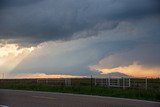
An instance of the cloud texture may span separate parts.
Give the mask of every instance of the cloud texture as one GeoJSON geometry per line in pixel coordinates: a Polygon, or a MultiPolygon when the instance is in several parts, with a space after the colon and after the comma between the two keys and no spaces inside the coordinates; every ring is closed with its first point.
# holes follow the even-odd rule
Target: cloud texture
{"type": "MultiPolygon", "coordinates": [[[[12,73],[37,73],[54,74],[77,75],[82,75],[84,76],[93,74],[98,76],[101,72],[96,72],[94,68],[111,69],[133,65],[135,62],[145,68],[159,68],[160,64],[160,10],[160,0],[125,0],[121,1],[117,0],[0,0],[0,40],[1,44],[18,44],[21,48],[34,46],[34,50],[25,58],[19,62],[17,66],[12,69],[12,73]]],[[[0,54],[4,54],[1,51],[0,54]]],[[[151,73],[154,70],[150,70],[151,73]]]]}
{"type": "Polygon", "coordinates": [[[120,1],[118,0],[82,0],[79,1],[75,0],[41,0],[13,0],[1,0],[0,11],[0,39],[6,39],[11,42],[18,42],[23,45],[36,44],[46,41],[53,40],[68,40],[72,39],[75,33],[88,30],[95,28],[93,32],[85,36],[91,36],[100,30],[104,30],[113,29],[117,26],[120,21],[132,19],[135,20],[138,18],[143,18],[152,15],[160,14],[160,4],[159,0],[129,0],[120,1]],[[97,26],[103,24],[103,26],[99,27],[97,26]]]}

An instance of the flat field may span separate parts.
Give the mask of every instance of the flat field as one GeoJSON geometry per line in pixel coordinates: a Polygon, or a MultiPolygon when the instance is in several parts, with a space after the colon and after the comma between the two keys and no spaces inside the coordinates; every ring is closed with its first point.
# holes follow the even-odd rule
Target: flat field
{"type": "Polygon", "coordinates": [[[104,82],[104,85],[102,81],[103,80],[98,80],[102,82],[99,83],[97,79],[97,81],[96,86],[94,79],[84,78],[86,79],[71,79],[68,84],[68,80],[67,79],[67,84],[65,79],[10,79],[0,80],[0,89],[7,89],[22,90],[41,91],[51,92],[70,93],[83,94],[92,95],[107,96],[124,98],[139,99],[143,100],[160,101],[160,79],[148,79],[147,82],[147,90],[145,87],[145,83],[143,80],[135,79],[136,80],[131,79],[131,86],[124,89],[121,87],[108,87],[104,82]]]}

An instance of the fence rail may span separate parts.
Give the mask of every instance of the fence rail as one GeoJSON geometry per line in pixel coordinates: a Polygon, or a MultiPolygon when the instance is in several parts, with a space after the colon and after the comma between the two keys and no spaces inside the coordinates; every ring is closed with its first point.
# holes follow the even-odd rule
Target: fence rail
{"type": "Polygon", "coordinates": [[[110,88],[111,87],[117,87],[125,89],[126,88],[144,89],[147,90],[156,90],[160,91],[160,81],[159,77],[158,79],[138,78],[61,78],[55,79],[56,78],[52,79],[0,79],[0,85],[11,84],[39,84],[56,85],[73,86],[77,85],[78,86],[89,86],[87,85],[94,86],[101,86],[110,88]]]}

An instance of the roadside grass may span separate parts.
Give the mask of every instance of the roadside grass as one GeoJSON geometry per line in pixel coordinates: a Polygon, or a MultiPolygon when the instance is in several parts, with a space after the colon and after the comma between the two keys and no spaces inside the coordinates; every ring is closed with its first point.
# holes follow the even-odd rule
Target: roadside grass
{"type": "Polygon", "coordinates": [[[121,88],[111,88],[96,86],[90,87],[92,86],[57,86],[42,84],[7,84],[3,85],[0,85],[0,89],[7,89],[22,90],[39,91],[52,92],[69,93],[82,94],[91,95],[108,96],[112,97],[127,98],[135,99],[146,100],[156,101],[160,101],[160,92],[158,91],[137,90],[138,89],[125,89],[125,90],[121,88]]]}

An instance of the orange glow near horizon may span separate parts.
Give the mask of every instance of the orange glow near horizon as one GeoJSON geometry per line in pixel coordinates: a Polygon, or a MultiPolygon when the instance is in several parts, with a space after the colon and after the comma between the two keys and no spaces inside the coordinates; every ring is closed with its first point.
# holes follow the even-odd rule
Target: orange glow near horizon
{"type": "Polygon", "coordinates": [[[91,67],[91,69],[94,69],[101,72],[103,73],[101,74],[105,74],[113,72],[120,72],[126,74],[130,76],[137,77],[144,77],[155,78],[159,78],[160,76],[160,68],[147,68],[140,65],[134,64],[131,65],[122,67],[113,68],[109,69],[105,68],[91,67]]]}
{"type": "Polygon", "coordinates": [[[18,74],[14,76],[8,78],[19,78],[17,79],[25,78],[29,78],[27,79],[32,78],[82,78],[86,76],[80,76],[66,75],[54,74],[52,74],[48,75],[50,74],[41,73],[37,73],[35,74],[18,74]]]}
{"type": "MultiPolygon", "coordinates": [[[[19,44],[4,44],[0,43],[0,73],[8,73],[14,69],[24,58],[28,58],[26,57],[33,51],[37,49],[35,48],[39,48],[43,46],[43,44],[40,44],[40,45],[36,47],[25,48],[21,48],[17,45],[19,44]]],[[[151,68],[136,64],[136,63],[131,64],[133,65],[126,66],[122,66],[114,68],[101,67],[97,65],[93,66],[90,66],[90,69],[93,71],[102,72],[102,74],[105,74],[113,72],[120,72],[131,76],[138,77],[143,77],[160,78],[160,67],[157,67],[151,68]]],[[[12,78],[80,78],[84,76],[80,76],[64,75],[49,75],[42,73],[39,73],[35,74],[19,74],[12,78]]]]}

